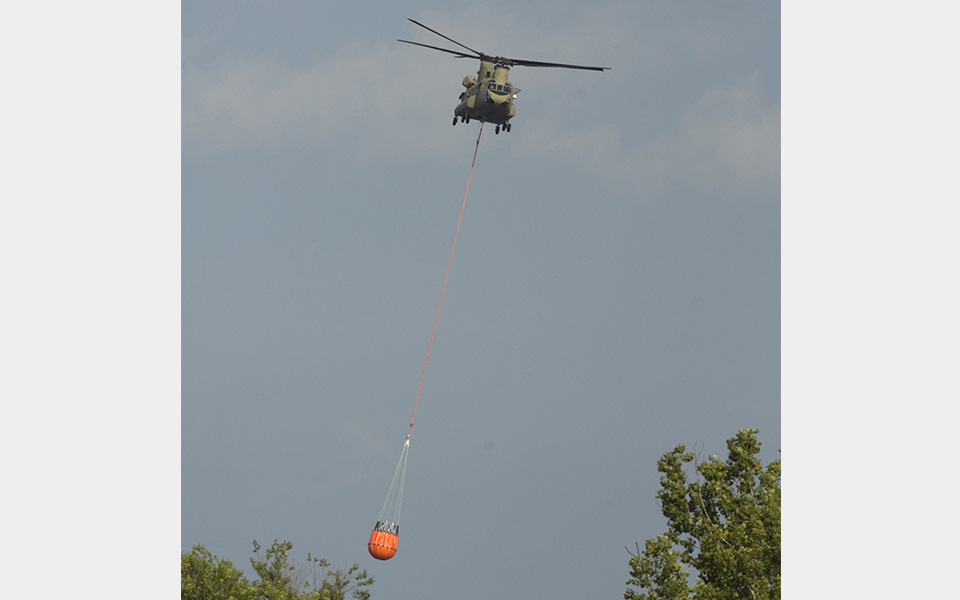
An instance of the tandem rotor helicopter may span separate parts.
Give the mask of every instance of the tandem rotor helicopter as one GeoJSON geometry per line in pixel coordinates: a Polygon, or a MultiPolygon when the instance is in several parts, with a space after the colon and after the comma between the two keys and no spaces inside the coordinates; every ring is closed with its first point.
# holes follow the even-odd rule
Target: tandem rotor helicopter
{"type": "Polygon", "coordinates": [[[401,42],[433,49],[451,54],[458,58],[472,58],[481,60],[477,76],[466,75],[461,83],[466,89],[460,96],[460,102],[454,110],[453,126],[458,122],[469,123],[472,119],[496,124],[495,134],[499,134],[501,129],[507,132],[511,131],[510,119],[516,115],[516,107],[513,102],[520,90],[512,85],[507,79],[509,70],[513,66],[549,67],[600,71],[609,70],[608,67],[587,66],[517,59],[487,55],[477,51],[413,19],[407,19],[413,23],[469,51],[471,54],[407,40],[396,40],[401,42]]]}

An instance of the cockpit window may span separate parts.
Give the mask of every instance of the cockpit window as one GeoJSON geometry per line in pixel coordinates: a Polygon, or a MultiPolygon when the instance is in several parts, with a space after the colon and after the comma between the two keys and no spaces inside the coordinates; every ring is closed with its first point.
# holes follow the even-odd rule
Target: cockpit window
{"type": "Polygon", "coordinates": [[[487,88],[491,91],[502,94],[509,94],[514,93],[514,88],[509,85],[490,83],[487,88]]]}

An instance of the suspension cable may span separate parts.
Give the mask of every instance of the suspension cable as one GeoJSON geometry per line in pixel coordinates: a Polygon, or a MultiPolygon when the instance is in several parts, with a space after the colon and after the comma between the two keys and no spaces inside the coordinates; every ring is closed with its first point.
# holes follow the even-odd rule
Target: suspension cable
{"type": "Polygon", "coordinates": [[[438,320],[444,296],[445,289],[451,266],[467,197],[478,151],[483,125],[481,121],[472,162],[455,234],[453,243],[444,279],[432,332],[423,369],[407,436],[408,441],[412,432],[417,406],[421,392],[438,320]]]}

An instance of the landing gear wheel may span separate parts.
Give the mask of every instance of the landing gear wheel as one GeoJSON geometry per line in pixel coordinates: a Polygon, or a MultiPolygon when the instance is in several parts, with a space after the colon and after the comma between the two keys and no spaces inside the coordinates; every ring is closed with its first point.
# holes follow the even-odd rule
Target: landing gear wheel
{"type": "Polygon", "coordinates": [[[497,125],[495,129],[495,134],[499,134],[500,130],[500,125],[497,125]]]}
{"type": "Polygon", "coordinates": [[[505,125],[505,129],[508,133],[509,132],[512,130],[512,124],[508,123],[505,125]]]}
{"type": "Polygon", "coordinates": [[[454,116],[452,123],[453,126],[456,126],[458,119],[458,117],[456,116],[454,116]]]}

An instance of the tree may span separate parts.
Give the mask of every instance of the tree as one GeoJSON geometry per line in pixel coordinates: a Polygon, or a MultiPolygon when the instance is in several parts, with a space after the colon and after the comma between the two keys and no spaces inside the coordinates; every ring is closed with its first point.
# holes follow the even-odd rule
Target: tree
{"type": "Polygon", "coordinates": [[[274,540],[273,544],[262,553],[260,545],[254,539],[253,544],[255,556],[249,559],[259,579],[251,583],[228,561],[224,561],[213,555],[202,546],[195,546],[190,554],[181,553],[181,584],[182,600],[346,600],[349,595],[356,600],[370,600],[370,592],[366,588],[373,584],[374,578],[356,564],[348,568],[329,569],[329,561],[307,554],[307,565],[292,563],[287,553],[294,547],[291,542],[274,540]]]}
{"type": "Polygon", "coordinates": [[[257,598],[267,597],[271,600],[346,600],[348,592],[355,600],[369,600],[370,592],[366,588],[374,583],[374,579],[356,563],[349,568],[329,569],[330,563],[325,559],[307,554],[307,566],[292,564],[286,554],[292,549],[292,543],[275,541],[265,552],[265,556],[260,555],[260,546],[255,539],[253,543],[256,556],[250,559],[251,564],[261,579],[252,585],[257,591],[257,598]]]}
{"type": "Polygon", "coordinates": [[[195,545],[190,554],[181,553],[181,600],[249,600],[253,590],[241,571],[235,569],[230,561],[221,560],[200,545],[195,545]]]}
{"type": "Polygon", "coordinates": [[[693,598],[700,600],[779,600],[781,593],[780,558],[780,495],[781,463],[778,459],[763,467],[758,457],[760,446],[757,429],[745,429],[727,441],[728,457],[724,462],[713,455],[707,462],[700,462],[680,444],[657,462],[661,485],[657,495],[668,524],[667,532],[647,541],[642,552],[638,543],[636,554],[630,553],[631,576],[626,585],[639,587],[641,592],[628,588],[624,595],[625,600],[670,600],[693,598]],[[694,462],[695,481],[689,482],[684,466],[694,462]]]}

